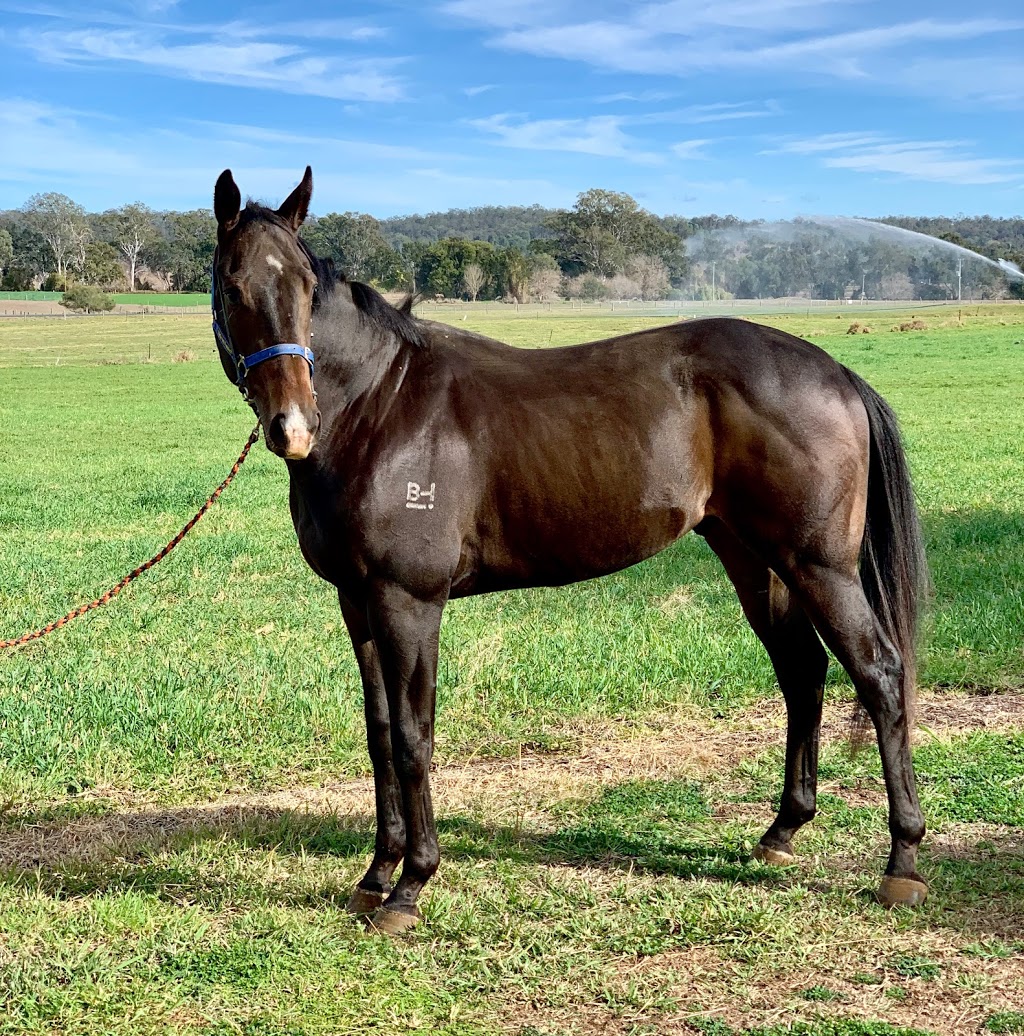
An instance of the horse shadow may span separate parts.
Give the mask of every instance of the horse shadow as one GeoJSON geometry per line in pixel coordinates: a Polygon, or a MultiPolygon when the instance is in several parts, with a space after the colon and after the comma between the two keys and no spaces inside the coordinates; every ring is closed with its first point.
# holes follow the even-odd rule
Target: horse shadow
{"type": "MultiPolygon", "coordinates": [[[[132,890],[172,902],[184,901],[215,906],[237,897],[238,878],[230,873],[211,874],[189,854],[209,844],[338,863],[336,879],[316,873],[311,881],[285,879],[260,887],[260,897],[280,905],[340,909],[373,850],[374,820],[370,814],[229,806],[210,809],[174,808],[136,815],[114,815],[92,820],[74,836],[32,823],[31,814],[20,814],[14,834],[34,832],[41,850],[35,857],[0,827],[0,881],[63,900],[132,890]],[[47,844],[48,834],[64,841],[62,849],[47,844]]],[[[549,834],[485,822],[459,813],[437,820],[443,858],[476,864],[509,861],[528,866],[649,875],[676,881],[710,881],[728,885],[782,890],[796,888],[826,895],[833,889],[829,880],[805,876],[799,867],[778,870],[751,861],[747,852],[724,837],[718,846],[688,838],[683,824],[678,836],[619,831],[585,822],[549,834]]],[[[926,852],[924,864],[932,878],[932,897],[915,922],[927,928],[943,928],[1016,942],[1024,928],[1024,853],[983,843],[977,847],[926,852]]],[[[862,894],[866,907],[876,877],[867,878],[862,894]]]]}

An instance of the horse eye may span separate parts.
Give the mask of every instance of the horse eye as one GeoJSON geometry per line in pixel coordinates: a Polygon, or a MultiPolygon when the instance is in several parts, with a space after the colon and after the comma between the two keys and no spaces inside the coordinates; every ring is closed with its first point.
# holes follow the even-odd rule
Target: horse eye
{"type": "Polygon", "coordinates": [[[241,302],[241,291],[236,287],[232,286],[228,286],[223,289],[224,296],[228,303],[232,305],[239,305],[241,302]]]}

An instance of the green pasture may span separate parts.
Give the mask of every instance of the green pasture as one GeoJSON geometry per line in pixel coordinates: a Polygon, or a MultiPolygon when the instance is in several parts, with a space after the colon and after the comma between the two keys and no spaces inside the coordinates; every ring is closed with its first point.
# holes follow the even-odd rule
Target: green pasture
{"type": "MultiPolygon", "coordinates": [[[[205,293],[180,293],[112,292],[111,296],[117,304],[136,306],[191,307],[209,304],[209,295],[205,293]]],[[[53,291],[0,291],[0,302],[9,301],[42,301],[59,304],[64,293],[53,291]]]]}
{"type": "MultiPolygon", "coordinates": [[[[368,774],[357,674],[333,593],[301,562],[288,514],[284,466],[259,445],[229,491],[174,555],[109,606],[0,661],[0,1032],[260,1034],[407,1032],[544,1034],[694,1032],[856,1036],[951,1031],[911,1008],[955,995],[978,1002],[976,1031],[1024,1031],[1024,1008],[999,992],[1024,960],[1024,741],[1019,729],[932,730],[915,753],[933,838],[923,857],[934,895],[921,912],[886,914],[866,897],[885,863],[884,798],[874,751],[850,761],[838,741],[824,755],[822,814],[800,843],[804,866],[781,873],[747,862],[781,784],[781,731],[773,675],[715,558],[695,536],[628,572],[571,588],[512,593],[452,603],[442,631],[437,754],[439,768],[510,768],[496,791],[475,787],[440,812],[444,865],[425,897],[428,925],[397,945],[366,938],[340,908],[372,845],[369,798],[360,807],[277,803],[271,792],[368,774]],[[652,775],[631,762],[645,739],[684,726],[694,738],[744,730],[766,714],[772,733],[744,756],[652,775]],[[791,1011],[732,1017],[714,998],[723,974],[750,998],[769,979],[791,1011]],[[573,781],[573,760],[596,731],[620,747],[621,777],[573,781]],[[567,780],[541,786],[518,780],[512,759],[565,758],[567,780]]],[[[205,317],[4,320],[0,335],[0,640],[41,625],[106,588],[170,537],[227,472],[251,427],[250,413],[221,372],[205,317]]],[[[913,313],[854,314],[872,333],[848,335],[849,313],[778,316],[770,322],[812,338],[877,386],[901,416],[926,528],[934,584],[919,679],[929,699],[1019,691],[1024,683],[1023,306],[931,309],[923,331],[889,331],[913,313]]],[[[467,313],[452,321],[523,346],[557,345],[667,322],[663,319],[467,313]]],[[[833,665],[831,697],[849,698],[845,677],[833,665]]]]}

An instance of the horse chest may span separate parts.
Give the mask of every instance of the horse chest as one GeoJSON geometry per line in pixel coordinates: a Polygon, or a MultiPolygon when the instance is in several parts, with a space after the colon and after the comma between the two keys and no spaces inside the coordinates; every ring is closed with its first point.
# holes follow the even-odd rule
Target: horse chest
{"type": "Polygon", "coordinates": [[[349,565],[345,552],[338,548],[345,542],[338,520],[336,504],[322,492],[313,491],[307,486],[297,486],[293,479],[290,494],[290,508],[299,546],[304,559],[313,571],[322,578],[338,586],[349,576],[349,565]]]}

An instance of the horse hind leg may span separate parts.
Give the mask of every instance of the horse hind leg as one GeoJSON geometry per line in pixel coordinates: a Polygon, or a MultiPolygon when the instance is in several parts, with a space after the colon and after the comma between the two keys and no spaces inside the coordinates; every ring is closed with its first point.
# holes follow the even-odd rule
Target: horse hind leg
{"type": "Polygon", "coordinates": [[[885,905],[920,905],[927,895],[927,885],[916,869],[917,851],[926,829],[918,800],[910,747],[909,721],[903,687],[903,662],[868,602],[857,570],[845,571],[821,564],[804,564],[790,573],[792,584],[804,603],[823,639],[850,675],[858,695],[876,729],[888,798],[891,852],[877,898],[885,905]]]}
{"type": "Polygon", "coordinates": [[[787,729],[784,786],[777,816],[754,850],[754,857],[768,863],[786,865],[795,861],[792,841],[797,831],[815,816],[820,725],[828,658],[808,616],[773,571],[720,522],[705,522],[700,531],[720,558],[736,590],[747,619],[771,659],[787,708],[787,729]]]}

